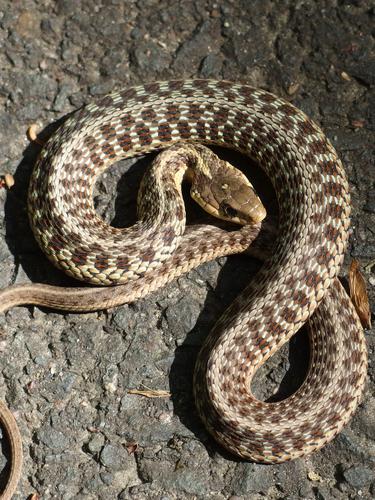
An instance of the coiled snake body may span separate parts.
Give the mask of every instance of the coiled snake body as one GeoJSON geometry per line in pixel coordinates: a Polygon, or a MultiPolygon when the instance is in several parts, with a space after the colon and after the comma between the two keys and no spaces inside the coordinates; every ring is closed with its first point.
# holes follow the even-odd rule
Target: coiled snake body
{"type": "MultiPolygon", "coordinates": [[[[29,193],[30,220],[37,239],[51,260],[73,276],[96,283],[119,285],[115,287],[79,288],[62,290],[44,285],[11,286],[0,294],[0,312],[20,303],[36,303],[69,310],[89,310],[109,307],[139,298],[200,263],[218,256],[244,249],[260,229],[259,223],[230,233],[210,226],[189,229],[176,244],[172,242],[181,225],[163,227],[157,251],[149,248],[148,237],[124,243],[127,230],[108,227],[95,213],[90,197],[98,174],[117,160],[168,146],[183,140],[224,146],[241,151],[257,161],[272,181],[278,200],[280,212],[280,229],[272,257],[245,290],[217,322],[199,354],[194,376],[195,396],[198,411],[211,434],[228,449],[244,458],[270,463],[294,459],[319,448],[332,439],[348,421],[359,402],[365,378],[367,358],[363,331],[354,308],[336,277],[342,262],[348,235],[350,204],[347,181],[341,164],[332,146],[317,126],[291,104],[264,91],[227,82],[192,80],[148,84],[109,95],[71,115],[43,149],[33,174],[29,193]],[[251,393],[250,384],[256,370],[307,321],[309,325],[311,356],[307,378],[297,392],[285,400],[275,403],[260,402],[251,393]],[[168,246],[179,248],[170,258],[168,246]],[[135,277],[135,282],[127,283],[128,276],[135,277]]],[[[15,489],[21,462],[20,442],[15,439],[12,458],[15,463],[6,494],[15,489]]],[[[1,403],[0,415],[9,435],[18,432],[8,410],[1,403]]]]}

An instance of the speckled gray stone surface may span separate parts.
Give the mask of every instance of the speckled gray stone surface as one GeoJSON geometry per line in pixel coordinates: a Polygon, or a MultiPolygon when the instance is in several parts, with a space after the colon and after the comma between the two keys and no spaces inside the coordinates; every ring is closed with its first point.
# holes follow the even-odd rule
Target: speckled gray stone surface
{"type": "MultiPolygon", "coordinates": [[[[211,440],[195,413],[192,395],[192,371],[199,347],[217,317],[253,276],[258,264],[243,256],[204,265],[144,300],[109,311],[89,314],[65,314],[32,307],[15,308],[0,318],[0,397],[6,400],[18,420],[23,438],[25,460],[17,500],[36,492],[44,499],[234,499],[367,499],[375,494],[374,465],[375,404],[374,391],[374,331],[367,332],[370,358],[368,382],[363,400],[353,420],[329,446],[305,459],[272,467],[249,463],[231,457],[211,440]],[[129,388],[170,389],[171,398],[147,399],[127,393],[129,388]]],[[[375,177],[374,154],[375,114],[374,3],[370,0],[226,0],[222,1],[130,0],[25,0],[21,2],[0,0],[0,173],[15,173],[16,186],[9,192],[0,189],[0,287],[30,281],[65,285],[72,282],[49,264],[36,245],[28,224],[25,200],[29,176],[39,148],[29,144],[24,131],[34,121],[43,129],[79,106],[111,90],[153,80],[197,76],[238,81],[266,88],[299,106],[323,127],[345,164],[351,186],[353,207],[352,234],[343,272],[344,276],[352,256],[361,260],[374,310],[375,270],[375,177]]],[[[149,159],[119,163],[98,182],[94,200],[100,214],[115,225],[122,225],[134,216],[136,186],[149,159]]],[[[302,381],[308,356],[306,335],[302,333],[264,366],[253,386],[258,397],[285,396],[302,381]]],[[[5,481],[7,457],[6,439],[2,439],[0,458],[1,480],[5,481]]]]}

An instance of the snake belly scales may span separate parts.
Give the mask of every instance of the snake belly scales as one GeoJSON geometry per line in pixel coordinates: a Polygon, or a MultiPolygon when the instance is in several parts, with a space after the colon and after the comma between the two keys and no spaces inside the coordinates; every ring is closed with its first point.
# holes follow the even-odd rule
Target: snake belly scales
{"type": "MultiPolygon", "coordinates": [[[[363,330],[353,306],[337,277],[346,247],[349,225],[350,201],[345,173],[334,149],[317,125],[290,103],[263,90],[225,81],[188,80],[152,83],[111,94],[71,114],[42,150],[33,173],[29,193],[30,219],[36,238],[51,260],[71,275],[94,283],[119,285],[110,287],[60,289],[39,284],[11,286],[0,293],[0,313],[18,304],[31,303],[62,309],[84,311],[112,307],[144,296],[192,268],[218,256],[243,250],[259,231],[260,225],[231,232],[208,226],[191,227],[181,238],[176,252],[161,264],[152,266],[161,253],[148,248],[147,238],[136,245],[124,242],[127,230],[110,227],[97,216],[93,207],[92,190],[98,176],[113,163],[121,159],[168,147],[181,141],[223,146],[240,151],[256,161],[271,180],[278,199],[280,224],[272,255],[244,291],[223,314],[209,334],[198,357],[194,377],[195,405],[207,429],[224,447],[243,458],[265,463],[277,463],[297,458],[318,449],[331,440],[349,420],[360,400],[366,376],[367,354],[363,330]],[[251,392],[250,382],[258,368],[299,330],[307,320],[309,325],[310,361],[307,376],[301,387],[287,399],[272,403],[257,400],[251,392]],[[135,282],[125,283],[129,275],[136,275],[135,282]]],[[[22,459],[22,445],[17,425],[7,406],[0,402],[0,418],[10,440],[11,454],[10,476],[2,498],[11,498],[19,478],[22,459]]],[[[161,239],[167,245],[176,230],[166,227],[161,239]]]]}

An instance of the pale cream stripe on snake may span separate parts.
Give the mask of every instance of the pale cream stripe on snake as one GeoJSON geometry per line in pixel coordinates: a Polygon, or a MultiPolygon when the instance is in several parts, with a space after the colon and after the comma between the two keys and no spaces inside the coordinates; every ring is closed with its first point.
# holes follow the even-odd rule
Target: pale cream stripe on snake
{"type": "MultiPolygon", "coordinates": [[[[272,255],[246,289],[221,317],[207,338],[197,360],[194,379],[195,400],[198,411],[209,432],[230,451],[244,458],[273,464],[300,457],[319,448],[332,439],[349,420],[360,400],[366,374],[367,358],[364,334],[355,310],[337,278],[348,238],[350,203],[345,173],[334,149],[318,127],[291,104],[262,90],[226,82],[193,80],[153,83],[111,94],[71,115],[43,148],[32,177],[29,195],[30,219],[36,238],[50,259],[69,274],[92,283],[119,285],[114,287],[61,289],[44,285],[11,286],[0,294],[0,312],[18,304],[32,303],[70,310],[90,310],[110,307],[142,297],[186,271],[211,258],[244,249],[259,231],[260,223],[230,233],[211,226],[191,228],[180,237],[172,227],[161,228],[161,236],[154,235],[161,247],[149,250],[149,237],[123,229],[110,228],[95,214],[91,195],[97,176],[117,160],[169,146],[179,141],[193,141],[236,149],[257,161],[273,183],[280,209],[280,228],[272,255]],[[308,374],[302,386],[290,397],[280,402],[268,403],[257,400],[250,391],[251,381],[257,369],[307,321],[309,325],[311,352],[308,374]],[[168,260],[172,247],[178,248],[168,260]]],[[[0,418],[12,440],[12,474],[2,498],[10,498],[17,484],[22,458],[19,433],[8,409],[1,403],[0,418]]]]}

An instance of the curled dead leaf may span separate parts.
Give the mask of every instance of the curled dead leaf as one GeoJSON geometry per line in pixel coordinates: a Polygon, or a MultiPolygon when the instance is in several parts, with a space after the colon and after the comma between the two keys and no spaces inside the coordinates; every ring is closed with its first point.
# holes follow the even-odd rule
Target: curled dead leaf
{"type": "Polygon", "coordinates": [[[351,81],[351,77],[346,72],[342,71],[341,73],[341,77],[342,79],[347,81],[351,81]]]}
{"type": "Polygon", "coordinates": [[[37,124],[33,123],[35,124],[30,125],[27,130],[27,136],[29,140],[43,146],[44,144],[44,142],[40,139],[38,137],[38,128],[37,124]]]}
{"type": "Polygon", "coordinates": [[[133,454],[137,451],[138,447],[139,446],[137,442],[130,441],[125,444],[125,447],[129,455],[133,454]]]}
{"type": "Polygon", "coordinates": [[[6,187],[5,188],[9,189],[16,183],[12,174],[7,173],[0,177],[0,187],[2,188],[6,187]]]}
{"type": "Polygon", "coordinates": [[[365,124],[365,121],[363,120],[353,120],[351,123],[354,128],[363,128],[365,124]]]}
{"type": "Polygon", "coordinates": [[[364,328],[371,328],[371,315],[368,297],[366,288],[366,284],[359,267],[359,262],[355,259],[353,259],[349,271],[349,283],[350,297],[359,317],[364,328]]]}
{"type": "Polygon", "coordinates": [[[128,390],[129,395],[130,394],[139,395],[150,398],[157,398],[170,397],[171,393],[169,391],[163,390],[157,390],[151,389],[148,387],[142,384],[144,388],[145,389],[132,389],[128,390]]]}
{"type": "Polygon", "coordinates": [[[321,476],[313,470],[309,470],[307,473],[307,476],[310,481],[317,482],[322,482],[323,480],[321,476]]]}

